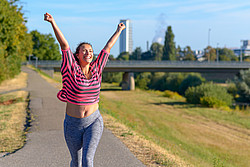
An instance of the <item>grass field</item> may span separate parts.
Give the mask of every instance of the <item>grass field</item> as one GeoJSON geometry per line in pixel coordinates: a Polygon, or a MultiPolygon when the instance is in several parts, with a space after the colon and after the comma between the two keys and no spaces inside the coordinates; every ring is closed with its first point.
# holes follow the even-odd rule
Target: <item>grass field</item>
{"type": "Polygon", "coordinates": [[[26,138],[25,136],[27,127],[25,127],[27,114],[27,107],[28,103],[26,100],[28,97],[28,92],[19,89],[26,87],[27,73],[20,73],[19,75],[12,79],[4,81],[0,86],[0,92],[7,92],[5,93],[0,93],[0,153],[10,153],[22,148],[25,142],[26,138]],[[7,91],[11,91],[8,94],[7,91]]]}
{"type": "Polygon", "coordinates": [[[102,83],[101,99],[100,103],[102,111],[110,115],[136,132],[142,135],[147,139],[152,141],[172,154],[179,157],[184,161],[192,166],[206,166],[247,167],[250,163],[250,116],[249,112],[222,111],[217,109],[205,108],[188,104],[183,101],[179,101],[163,97],[162,92],[137,90],[135,91],[121,91],[119,87],[110,84],[102,83]]]}

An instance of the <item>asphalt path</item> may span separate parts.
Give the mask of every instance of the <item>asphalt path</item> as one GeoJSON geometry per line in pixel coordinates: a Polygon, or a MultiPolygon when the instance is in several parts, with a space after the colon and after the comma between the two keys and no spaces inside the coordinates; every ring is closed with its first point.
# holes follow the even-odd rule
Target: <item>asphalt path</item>
{"type": "MultiPolygon", "coordinates": [[[[27,141],[24,147],[12,154],[7,155],[0,158],[0,167],[67,167],[70,163],[70,155],[65,142],[63,134],[63,122],[65,114],[65,110],[66,104],[58,100],[56,96],[58,90],[51,85],[42,78],[34,71],[26,67],[22,67],[22,71],[28,73],[28,85],[26,89],[30,94],[30,109],[35,119],[32,123],[31,129],[27,135],[27,141]]],[[[103,134],[95,155],[94,166],[97,167],[145,167],[129,150],[125,145],[108,130],[104,128],[103,134]]]]}

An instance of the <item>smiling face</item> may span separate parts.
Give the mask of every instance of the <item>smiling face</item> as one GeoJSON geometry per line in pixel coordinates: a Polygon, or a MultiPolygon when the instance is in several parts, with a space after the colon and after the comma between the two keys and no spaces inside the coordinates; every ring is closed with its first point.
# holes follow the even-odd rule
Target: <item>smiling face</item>
{"type": "Polygon", "coordinates": [[[94,54],[93,55],[93,50],[91,46],[92,45],[86,44],[84,44],[80,46],[79,53],[78,52],[77,57],[79,60],[80,64],[85,65],[83,64],[88,64],[92,62],[94,54]]]}

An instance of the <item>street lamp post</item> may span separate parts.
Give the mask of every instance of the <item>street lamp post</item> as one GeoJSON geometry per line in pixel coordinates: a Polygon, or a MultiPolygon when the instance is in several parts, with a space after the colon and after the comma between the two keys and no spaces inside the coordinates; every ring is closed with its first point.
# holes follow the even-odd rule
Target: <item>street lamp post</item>
{"type": "Polygon", "coordinates": [[[217,43],[216,55],[217,61],[218,63],[219,61],[218,48],[219,43],[217,43]]]}
{"type": "Polygon", "coordinates": [[[38,57],[34,56],[35,60],[36,58],[35,67],[37,68],[38,61],[38,57]]]}
{"type": "Polygon", "coordinates": [[[242,46],[240,46],[240,62],[242,62],[242,56],[243,44],[244,40],[241,40],[242,44],[242,46]]]}
{"type": "Polygon", "coordinates": [[[209,27],[208,34],[208,46],[210,46],[210,35],[211,29],[209,27]]]}

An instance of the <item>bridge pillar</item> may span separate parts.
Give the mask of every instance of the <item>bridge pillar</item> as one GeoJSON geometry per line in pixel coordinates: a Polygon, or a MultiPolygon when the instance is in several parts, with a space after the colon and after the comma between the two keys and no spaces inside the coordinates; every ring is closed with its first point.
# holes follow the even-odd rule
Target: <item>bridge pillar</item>
{"type": "Polygon", "coordinates": [[[126,72],[123,74],[122,89],[123,90],[135,90],[135,89],[134,73],[132,72],[126,72]]]}

